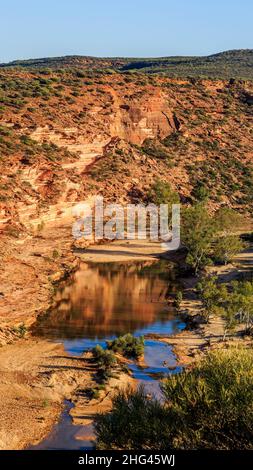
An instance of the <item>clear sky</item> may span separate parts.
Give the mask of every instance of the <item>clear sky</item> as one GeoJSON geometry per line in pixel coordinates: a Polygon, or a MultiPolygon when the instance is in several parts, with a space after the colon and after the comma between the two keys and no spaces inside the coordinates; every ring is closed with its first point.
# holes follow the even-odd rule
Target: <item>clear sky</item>
{"type": "Polygon", "coordinates": [[[177,55],[204,55],[230,49],[253,48],[253,4],[252,0],[60,0],[0,0],[0,62],[24,58],[31,58],[75,54],[101,56],[134,56],[139,57],[177,55]]]}

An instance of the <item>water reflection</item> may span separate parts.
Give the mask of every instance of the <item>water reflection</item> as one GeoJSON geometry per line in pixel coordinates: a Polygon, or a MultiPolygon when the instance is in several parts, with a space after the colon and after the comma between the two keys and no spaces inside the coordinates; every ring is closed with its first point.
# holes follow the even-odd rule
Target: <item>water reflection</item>
{"type": "Polygon", "coordinates": [[[165,333],[171,332],[177,325],[172,307],[167,306],[166,297],[176,289],[175,274],[173,266],[164,261],[157,262],[144,262],[132,264],[126,263],[122,264],[114,263],[89,264],[83,263],[80,268],[71,278],[68,282],[58,289],[55,296],[56,306],[48,315],[38,321],[36,328],[36,334],[53,338],[59,338],[72,340],[82,338],[93,340],[102,339],[130,332],[138,334],[161,331],[165,328],[165,333]]]}

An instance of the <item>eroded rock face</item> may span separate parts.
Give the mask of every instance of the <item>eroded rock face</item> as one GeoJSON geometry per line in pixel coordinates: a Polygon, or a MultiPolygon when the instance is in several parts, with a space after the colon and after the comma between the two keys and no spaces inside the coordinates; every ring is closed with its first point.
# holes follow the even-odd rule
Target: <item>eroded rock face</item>
{"type": "Polygon", "coordinates": [[[164,138],[176,130],[176,127],[172,112],[165,95],[159,91],[148,95],[134,96],[131,100],[129,99],[127,104],[121,105],[117,96],[114,95],[113,113],[111,117],[110,130],[112,136],[117,136],[125,140],[134,144],[142,144],[145,139],[150,138],[164,138]]]}
{"type": "MultiPolygon", "coordinates": [[[[170,107],[167,95],[159,89],[133,93],[126,97],[112,87],[106,86],[105,91],[110,98],[107,113],[103,114],[100,107],[87,106],[87,122],[83,125],[63,127],[58,124],[40,125],[30,131],[28,127],[26,130],[31,138],[40,144],[47,143],[52,143],[61,148],[65,148],[78,155],[74,161],[61,162],[61,193],[54,197],[54,188],[57,187],[54,175],[56,170],[50,166],[40,165],[39,161],[22,169],[22,181],[28,181],[34,190],[44,199],[52,193],[52,200],[45,207],[39,208],[38,199],[32,197],[26,197],[26,201],[17,201],[16,208],[20,221],[26,226],[36,227],[42,222],[48,224],[66,222],[72,218],[72,207],[80,200],[87,200],[80,189],[86,169],[95,161],[108,153],[116,140],[122,140],[129,144],[141,145],[147,139],[164,138],[179,129],[179,122],[170,107]]],[[[3,217],[0,221],[3,227],[8,219],[3,211],[3,217]]]]}
{"type": "Polygon", "coordinates": [[[88,108],[87,113],[103,125],[103,132],[91,134],[86,126],[82,127],[68,127],[62,128],[59,126],[39,126],[31,133],[31,137],[39,142],[52,142],[59,146],[66,147],[72,151],[80,153],[80,161],[87,165],[92,163],[93,159],[102,155],[104,146],[108,144],[111,139],[116,137],[124,140],[130,143],[141,145],[146,138],[164,138],[173,132],[179,130],[180,125],[177,118],[169,105],[168,98],[165,94],[160,91],[156,91],[151,93],[138,93],[131,95],[123,100],[121,95],[116,92],[113,88],[107,89],[111,97],[110,104],[107,115],[101,114],[101,109],[88,108]]]}
{"type": "MultiPolygon", "coordinates": [[[[7,106],[0,120],[0,124],[13,133],[17,149],[8,160],[1,162],[0,213],[0,230],[17,221],[27,227],[36,227],[42,222],[53,224],[70,221],[72,206],[99,192],[119,202],[129,199],[133,193],[141,195],[156,178],[166,179],[183,197],[189,198],[193,186],[194,168],[188,168],[212,158],[230,159],[230,155],[246,163],[252,159],[250,148],[250,119],[248,105],[244,105],[247,109],[242,108],[241,94],[245,91],[252,97],[252,86],[220,81],[194,81],[161,77],[123,76],[119,74],[92,79],[92,83],[71,73],[64,76],[52,72],[51,93],[46,100],[38,94],[38,83],[33,96],[33,83],[41,79],[32,73],[15,70],[6,72],[5,80],[14,79],[26,83],[30,93],[21,111],[15,113],[15,107],[7,106]],[[19,148],[19,138],[28,136],[42,147],[51,143],[61,150],[55,158],[54,151],[43,157],[37,147],[34,152],[33,144],[19,148]],[[145,139],[154,139],[157,152],[146,152],[145,139]],[[97,168],[95,178],[90,171],[95,163],[103,160],[106,164],[97,168]],[[168,138],[168,142],[163,147],[163,138],[168,138]],[[72,154],[65,156],[64,148],[72,154]]],[[[225,190],[223,203],[228,203],[225,190]]],[[[223,181],[218,177],[216,187],[223,181]]]]}

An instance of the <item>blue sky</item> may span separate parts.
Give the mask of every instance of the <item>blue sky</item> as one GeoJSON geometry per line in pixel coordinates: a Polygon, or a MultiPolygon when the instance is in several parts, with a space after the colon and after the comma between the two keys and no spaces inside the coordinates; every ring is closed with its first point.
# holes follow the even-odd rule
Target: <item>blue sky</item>
{"type": "Polygon", "coordinates": [[[253,30],[252,26],[253,10],[253,0],[122,0],[41,0],[41,2],[33,0],[0,0],[1,11],[0,22],[0,62],[23,58],[29,58],[75,54],[101,56],[134,56],[139,57],[177,55],[205,55],[228,49],[253,48],[253,30]]]}

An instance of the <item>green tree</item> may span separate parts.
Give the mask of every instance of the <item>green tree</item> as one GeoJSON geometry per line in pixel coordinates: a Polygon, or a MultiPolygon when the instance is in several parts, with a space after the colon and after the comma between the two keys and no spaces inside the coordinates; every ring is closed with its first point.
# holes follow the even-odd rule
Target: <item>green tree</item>
{"type": "Polygon", "coordinates": [[[194,188],[192,193],[195,199],[200,202],[204,202],[208,200],[210,195],[209,189],[202,183],[197,183],[197,184],[194,188]]]}
{"type": "Polygon", "coordinates": [[[180,201],[179,195],[172,189],[170,184],[169,183],[159,179],[157,179],[150,188],[148,194],[148,199],[152,202],[157,205],[164,204],[178,204],[180,201]]]}
{"type": "Polygon", "coordinates": [[[233,257],[244,249],[245,245],[240,239],[238,236],[234,235],[228,235],[220,238],[216,241],[213,252],[213,256],[216,262],[218,262],[226,265],[227,263],[232,261],[233,257]]]}
{"type": "Polygon", "coordinates": [[[217,277],[213,276],[203,278],[198,284],[197,288],[204,312],[204,318],[208,321],[211,315],[224,315],[224,304],[226,301],[228,294],[226,286],[224,284],[218,285],[216,281],[217,281],[217,277]]]}
{"type": "Polygon", "coordinates": [[[227,308],[234,312],[234,317],[238,323],[241,323],[245,325],[245,332],[251,333],[253,326],[253,282],[247,281],[233,281],[232,284],[233,290],[230,295],[227,304],[227,308]]]}
{"type": "Polygon", "coordinates": [[[244,220],[241,214],[239,214],[232,209],[227,207],[222,207],[215,212],[215,218],[217,229],[218,231],[224,233],[222,234],[226,235],[230,234],[232,230],[233,231],[240,229],[244,221],[244,220]]]}
{"type": "Polygon", "coordinates": [[[182,241],[188,252],[186,259],[186,261],[193,269],[196,274],[201,269],[212,263],[210,253],[213,240],[217,232],[216,226],[213,222],[213,218],[209,215],[206,206],[200,203],[188,208],[183,212],[182,221],[182,229],[181,233],[182,241]]]}

